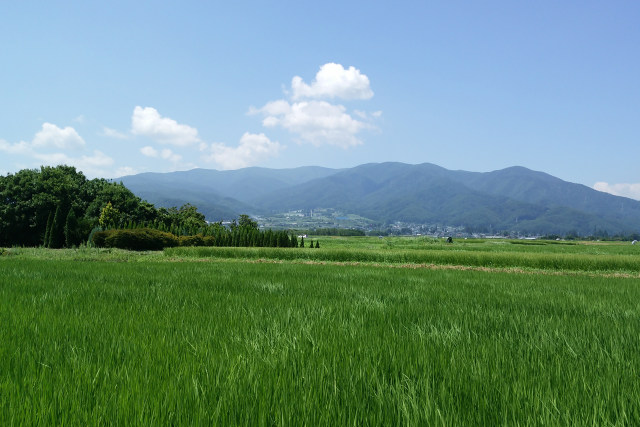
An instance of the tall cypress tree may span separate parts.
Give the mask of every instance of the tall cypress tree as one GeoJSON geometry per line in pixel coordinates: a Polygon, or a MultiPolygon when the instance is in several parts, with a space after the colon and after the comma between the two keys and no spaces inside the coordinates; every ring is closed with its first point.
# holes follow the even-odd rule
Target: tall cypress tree
{"type": "Polygon", "coordinates": [[[55,212],[51,230],[49,245],[50,248],[62,248],[64,241],[64,226],[62,208],[61,204],[58,204],[55,212]]]}
{"type": "Polygon", "coordinates": [[[66,219],[64,228],[65,244],[66,247],[71,247],[76,245],[79,243],[78,232],[78,221],[73,208],[70,208],[66,219]]]}
{"type": "Polygon", "coordinates": [[[50,241],[52,225],[53,217],[53,213],[50,211],[49,213],[44,236],[43,246],[47,248],[50,247],[50,241]]]}

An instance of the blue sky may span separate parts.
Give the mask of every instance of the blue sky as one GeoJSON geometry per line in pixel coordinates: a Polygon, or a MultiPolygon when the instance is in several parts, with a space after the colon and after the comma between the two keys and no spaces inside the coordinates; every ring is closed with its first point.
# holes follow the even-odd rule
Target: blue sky
{"type": "Polygon", "coordinates": [[[519,165],[610,192],[640,199],[640,1],[491,2],[333,2],[199,2],[97,2],[27,1],[4,3],[0,15],[0,174],[62,163],[75,165],[89,177],[114,177],[148,171],[162,172],[195,168],[231,169],[248,166],[283,168],[313,165],[341,168],[372,162],[434,163],[449,169],[488,171],[519,165]]]}

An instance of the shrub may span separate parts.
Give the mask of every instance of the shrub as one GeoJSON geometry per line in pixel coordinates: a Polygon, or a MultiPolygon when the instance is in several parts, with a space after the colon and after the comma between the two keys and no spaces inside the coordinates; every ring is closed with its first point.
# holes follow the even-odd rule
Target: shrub
{"type": "Polygon", "coordinates": [[[179,239],[179,246],[205,246],[205,242],[202,235],[192,235],[190,236],[180,236],[179,239]]]}
{"type": "Polygon", "coordinates": [[[109,233],[105,231],[102,231],[98,228],[94,228],[91,232],[88,239],[88,244],[91,246],[101,247],[105,247],[105,241],[106,237],[109,233]]]}
{"type": "Polygon", "coordinates": [[[178,238],[173,234],[152,229],[145,228],[139,229],[116,229],[97,232],[93,234],[93,243],[99,247],[107,247],[134,250],[161,250],[167,247],[173,247],[178,246],[179,242],[178,238]]]}

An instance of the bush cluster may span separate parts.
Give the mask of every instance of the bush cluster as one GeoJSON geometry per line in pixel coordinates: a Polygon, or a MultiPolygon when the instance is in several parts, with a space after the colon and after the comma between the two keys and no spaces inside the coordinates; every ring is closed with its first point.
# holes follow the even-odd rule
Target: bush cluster
{"type": "Polygon", "coordinates": [[[149,228],[142,228],[140,229],[115,229],[95,232],[93,235],[93,243],[99,247],[116,248],[132,250],[161,250],[166,247],[174,247],[180,245],[180,239],[173,234],[149,228]]]}

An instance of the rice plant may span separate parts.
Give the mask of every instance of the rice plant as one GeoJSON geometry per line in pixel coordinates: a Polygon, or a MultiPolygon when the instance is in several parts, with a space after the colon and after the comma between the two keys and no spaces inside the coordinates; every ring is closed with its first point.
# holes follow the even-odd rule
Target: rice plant
{"type": "Polygon", "coordinates": [[[71,251],[23,252],[8,250],[15,256],[0,256],[0,424],[65,424],[356,425],[439,424],[447,425],[544,424],[596,424],[637,425],[640,421],[640,302],[640,282],[636,279],[598,276],[544,275],[477,271],[409,269],[362,265],[283,263],[248,263],[238,259],[218,263],[219,258],[196,259],[120,251],[82,254],[77,259],[71,251]]]}

